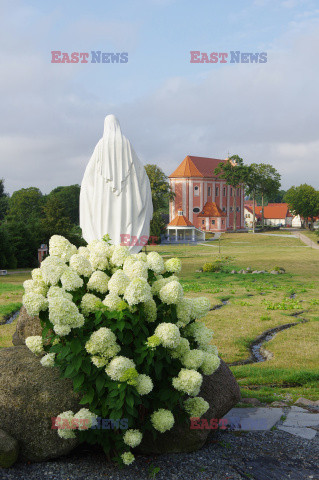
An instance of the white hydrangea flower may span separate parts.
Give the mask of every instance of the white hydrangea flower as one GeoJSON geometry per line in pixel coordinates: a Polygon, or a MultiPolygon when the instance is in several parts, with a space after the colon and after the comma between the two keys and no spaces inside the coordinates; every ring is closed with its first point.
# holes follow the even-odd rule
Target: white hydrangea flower
{"type": "Polygon", "coordinates": [[[40,363],[45,367],[54,367],[55,361],[54,363],[56,353],[47,353],[40,361],[40,363]]]}
{"type": "Polygon", "coordinates": [[[112,380],[119,381],[126,371],[126,370],[130,369],[135,368],[135,363],[130,359],[126,357],[122,356],[116,356],[111,360],[109,364],[106,368],[105,370],[107,374],[112,380]]]}
{"type": "Polygon", "coordinates": [[[129,250],[127,246],[116,245],[113,251],[113,253],[111,259],[112,264],[119,267],[123,265],[124,261],[129,255],[129,250]]]}
{"type": "Polygon", "coordinates": [[[148,268],[154,272],[154,273],[159,274],[163,273],[165,269],[164,264],[164,262],[161,256],[156,252],[150,252],[147,256],[147,262],[148,268]]]}
{"type": "Polygon", "coordinates": [[[111,293],[107,295],[106,296],[102,303],[112,311],[117,310],[118,310],[118,308],[122,306],[123,302],[123,300],[118,295],[111,293]]]}
{"type": "Polygon", "coordinates": [[[61,277],[61,282],[64,289],[68,291],[73,291],[83,286],[83,280],[76,272],[73,268],[67,268],[64,272],[61,277]]]}
{"type": "Polygon", "coordinates": [[[220,358],[216,355],[207,352],[203,352],[204,356],[203,362],[201,366],[201,370],[204,375],[210,375],[212,374],[219,368],[220,364],[220,358]]]}
{"type": "Polygon", "coordinates": [[[116,337],[114,333],[110,329],[106,327],[101,327],[100,329],[92,333],[89,340],[86,343],[85,348],[89,354],[94,355],[98,354],[105,355],[107,352],[109,347],[116,343],[116,337]]]}
{"type": "Polygon", "coordinates": [[[62,297],[71,301],[73,300],[73,298],[72,294],[69,293],[64,290],[64,288],[61,288],[57,286],[51,286],[47,294],[47,298],[50,300],[51,298],[58,297],[62,297]]]}
{"type": "Polygon", "coordinates": [[[138,254],[132,254],[131,257],[135,258],[137,260],[142,261],[146,263],[147,263],[147,254],[143,252],[139,252],[138,254]]]}
{"type": "Polygon", "coordinates": [[[137,429],[131,429],[127,430],[123,437],[123,439],[124,443],[132,448],[134,448],[138,446],[141,442],[143,437],[142,433],[137,429]]]}
{"type": "Polygon", "coordinates": [[[151,416],[151,422],[154,428],[158,431],[162,433],[169,430],[173,427],[174,423],[174,417],[171,411],[161,408],[153,413],[151,416]]]}
{"type": "Polygon", "coordinates": [[[97,270],[91,276],[87,285],[88,290],[94,290],[102,294],[107,292],[108,290],[108,283],[110,278],[108,275],[101,271],[97,270]]]}
{"type": "Polygon", "coordinates": [[[154,334],[160,339],[161,343],[164,347],[171,348],[175,348],[179,345],[180,341],[180,332],[178,328],[175,324],[169,323],[160,323],[156,328],[154,334]]]}
{"type": "Polygon", "coordinates": [[[81,310],[85,316],[87,316],[91,313],[93,313],[99,309],[102,305],[102,301],[96,296],[92,294],[88,293],[82,297],[81,304],[80,303],[81,310]]]}
{"type": "Polygon", "coordinates": [[[110,248],[107,243],[101,240],[96,240],[91,242],[87,247],[90,252],[89,260],[94,270],[104,270],[108,268],[109,264],[108,260],[110,252],[110,248]]]}
{"type": "Polygon", "coordinates": [[[47,285],[56,285],[59,281],[63,273],[68,267],[64,261],[60,258],[56,256],[49,256],[41,262],[41,271],[43,279],[47,285]]]}
{"type": "Polygon", "coordinates": [[[78,249],[78,254],[82,256],[83,257],[84,257],[88,260],[89,260],[90,252],[90,251],[87,247],[81,246],[78,249]]]}
{"type": "Polygon", "coordinates": [[[181,369],[177,377],[173,378],[172,383],[174,388],[179,391],[186,393],[190,396],[197,396],[200,390],[203,379],[202,375],[198,372],[194,370],[185,369],[181,369]]]}
{"type": "Polygon", "coordinates": [[[25,343],[29,350],[36,355],[38,355],[42,354],[44,350],[43,347],[43,340],[41,336],[30,336],[26,338],[25,343]]]}
{"type": "Polygon", "coordinates": [[[184,407],[187,413],[189,414],[190,418],[199,418],[207,412],[209,408],[209,403],[206,401],[201,397],[196,397],[192,398],[188,398],[185,402],[184,400],[184,407]]]}
{"type": "Polygon", "coordinates": [[[192,318],[195,319],[199,319],[205,316],[210,311],[211,305],[209,299],[205,297],[197,297],[199,298],[192,299],[192,318]]]}
{"type": "Polygon", "coordinates": [[[179,345],[175,348],[173,349],[169,349],[169,352],[172,358],[177,358],[181,359],[190,349],[190,345],[188,340],[185,338],[182,337],[181,336],[179,345]]]}
{"type": "Polygon", "coordinates": [[[125,261],[123,266],[123,270],[124,272],[128,277],[130,279],[137,277],[148,279],[148,268],[146,263],[142,261],[138,261],[130,258],[129,256],[125,261]]]}
{"type": "Polygon", "coordinates": [[[62,337],[68,335],[70,333],[71,329],[68,325],[61,325],[58,324],[54,325],[54,331],[58,336],[62,337]]]}
{"type": "Polygon", "coordinates": [[[135,458],[133,454],[131,452],[127,451],[128,452],[124,452],[121,456],[122,460],[125,465],[129,465],[134,462],[135,458]]]}
{"type": "Polygon", "coordinates": [[[188,369],[198,370],[199,367],[203,364],[204,358],[204,352],[198,349],[192,349],[185,353],[181,360],[182,364],[188,369]]]}
{"type": "Polygon", "coordinates": [[[142,302],[146,302],[152,299],[150,286],[147,281],[143,278],[137,278],[132,279],[125,291],[124,297],[130,306],[135,305],[142,302]]]}
{"type": "Polygon", "coordinates": [[[185,326],[184,333],[189,337],[193,337],[200,348],[200,349],[204,350],[205,345],[207,345],[211,342],[213,335],[213,331],[208,328],[207,328],[205,324],[201,322],[194,322],[186,327],[185,326]]]}
{"type": "Polygon", "coordinates": [[[68,262],[73,254],[77,253],[77,248],[72,244],[65,238],[63,236],[55,235],[54,235],[50,238],[49,243],[49,250],[50,256],[55,256],[60,257],[63,261],[68,262]]]}
{"type": "Polygon", "coordinates": [[[46,298],[42,295],[37,293],[30,292],[25,294],[22,299],[22,302],[26,309],[28,314],[32,316],[36,316],[40,314],[38,312],[46,310],[48,307],[48,302],[46,298]]]}
{"type": "Polygon", "coordinates": [[[206,345],[204,345],[200,348],[204,351],[208,353],[210,353],[218,356],[218,350],[217,346],[210,344],[206,345]]]}
{"type": "Polygon", "coordinates": [[[153,389],[153,383],[151,378],[147,375],[143,374],[139,374],[137,378],[137,383],[136,387],[137,391],[140,395],[146,395],[152,391],[153,389]]]}
{"type": "Polygon", "coordinates": [[[108,358],[100,356],[92,356],[91,359],[92,363],[98,368],[101,368],[106,366],[108,362],[108,358]]]}
{"type": "Polygon", "coordinates": [[[172,281],[167,284],[163,287],[161,289],[159,293],[159,296],[162,302],[168,304],[168,305],[173,304],[177,304],[182,300],[183,296],[183,289],[180,283],[176,281],[172,281]]]}
{"type": "Polygon", "coordinates": [[[60,413],[56,419],[56,426],[60,426],[62,428],[58,428],[58,432],[57,432],[60,437],[65,439],[76,438],[75,432],[73,430],[72,425],[72,421],[74,417],[74,415],[73,411],[66,411],[61,413],[60,413]]]}
{"type": "Polygon", "coordinates": [[[165,268],[167,272],[178,273],[181,271],[181,260],[178,258],[171,258],[165,262],[165,268]]]}
{"type": "Polygon", "coordinates": [[[42,272],[40,268],[36,268],[31,271],[31,273],[32,279],[36,281],[44,281],[42,274],[42,272]]]}
{"type": "Polygon", "coordinates": [[[92,412],[88,409],[86,408],[82,408],[75,414],[73,418],[77,420],[85,420],[85,422],[79,422],[78,429],[81,430],[86,430],[91,427],[97,425],[97,415],[92,412]]]}
{"type": "Polygon", "coordinates": [[[54,325],[68,326],[70,328],[75,328],[83,326],[84,322],[84,318],[82,314],[80,314],[78,308],[74,303],[67,299],[63,297],[57,296],[59,297],[53,297],[49,299],[49,318],[50,322],[54,325]]]}
{"type": "Polygon", "coordinates": [[[46,296],[46,295],[48,291],[48,287],[46,283],[42,280],[26,280],[23,284],[26,293],[35,293],[40,294],[44,296],[46,296]]]}
{"type": "Polygon", "coordinates": [[[158,295],[162,287],[173,281],[177,281],[179,280],[178,277],[177,277],[173,275],[169,277],[163,278],[163,277],[159,275],[152,285],[152,294],[154,295],[158,295]]]}
{"type": "Polygon", "coordinates": [[[70,259],[70,267],[74,269],[74,270],[77,274],[85,277],[89,277],[92,273],[93,269],[91,264],[89,260],[83,256],[79,254],[74,254],[70,259]]]}
{"type": "Polygon", "coordinates": [[[153,322],[156,320],[157,316],[157,309],[156,302],[152,299],[148,300],[150,301],[144,302],[143,306],[146,319],[145,317],[145,320],[148,322],[153,322]]]}
{"type": "Polygon", "coordinates": [[[124,272],[123,270],[119,269],[112,275],[108,283],[108,288],[110,292],[110,293],[118,295],[123,295],[126,289],[130,282],[130,280],[124,272]]]}
{"type": "Polygon", "coordinates": [[[176,310],[178,321],[177,325],[179,326],[183,326],[187,325],[190,321],[191,320],[192,308],[192,300],[188,298],[183,298],[176,306],[176,310]]]}

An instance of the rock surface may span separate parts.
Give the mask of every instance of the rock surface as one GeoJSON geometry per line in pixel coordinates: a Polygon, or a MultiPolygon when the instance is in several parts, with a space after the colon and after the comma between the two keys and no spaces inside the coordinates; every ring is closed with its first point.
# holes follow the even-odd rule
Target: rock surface
{"type": "Polygon", "coordinates": [[[0,429],[0,467],[4,468],[8,468],[12,466],[16,461],[18,457],[18,452],[19,450],[17,441],[4,431],[0,429]]]}
{"type": "Polygon", "coordinates": [[[18,441],[20,449],[20,455],[22,460],[40,461],[58,457],[71,451],[78,443],[76,439],[62,439],[58,436],[57,431],[51,428],[51,417],[55,417],[63,411],[72,410],[76,412],[82,407],[78,404],[78,397],[73,391],[72,382],[66,379],[59,379],[59,370],[55,368],[46,368],[41,365],[39,359],[24,346],[13,347],[0,349],[0,424],[4,431],[18,441]]]}
{"type": "MultiPolygon", "coordinates": [[[[209,409],[203,417],[209,421],[212,419],[220,419],[240,401],[240,389],[231,371],[222,360],[220,366],[212,375],[203,377],[203,381],[199,396],[203,397],[210,405],[209,409]]],[[[207,429],[190,429],[190,420],[186,424],[180,425],[176,424],[171,430],[160,435],[159,433],[155,441],[151,433],[145,433],[141,445],[137,448],[138,452],[145,454],[178,453],[183,452],[191,452],[200,448],[204,445],[211,430],[207,429]]]]}
{"type": "Polygon", "coordinates": [[[15,346],[21,345],[25,345],[25,339],[29,336],[34,336],[42,334],[42,330],[39,317],[35,316],[29,316],[24,306],[22,306],[17,323],[16,330],[12,338],[12,341],[15,346]]]}

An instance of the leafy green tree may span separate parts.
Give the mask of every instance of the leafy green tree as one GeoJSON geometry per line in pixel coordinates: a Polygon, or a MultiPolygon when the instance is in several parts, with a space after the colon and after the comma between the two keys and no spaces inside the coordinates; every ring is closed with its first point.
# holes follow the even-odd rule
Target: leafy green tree
{"type": "Polygon", "coordinates": [[[311,223],[309,228],[313,229],[313,224],[315,217],[319,216],[319,191],[315,190],[315,188],[307,184],[303,184],[297,187],[293,185],[287,192],[285,196],[285,200],[288,204],[290,210],[296,215],[300,215],[300,217],[304,219],[304,223],[308,229],[308,218],[310,218],[311,223]]]}
{"type": "Polygon", "coordinates": [[[12,244],[14,257],[16,258],[17,263],[17,267],[22,268],[36,267],[38,265],[37,252],[41,242],[40,230],[39,228],[40,222],[31,222],[27,223],[22,220],[16,220],[12,219],[6,223],[6,226],[11,244],[12,244]]]}
{"type": "Polygon", "coordinates": [[[17,267],[17,261],[14,255],[14,250],[13,246],[8,230],[7,225],[3,224],[0,227],[0,246],[1,244],[0,253],[0,269],[4,269],[15,268],[17,267]]]}
{"type": "Polygon", "coordinates": [[[20,221],[27,222],[32,219],[40,218],[42,211],[42,207],[44,203],[44,198],[41,192],[38,188],[34,187],[30,187],[28,188],[24,188],[14,192],[10,198],[9,203],[8,220],[20,221]]]}
{"type": "Polygon", "coordinates": [[[61,186],[57,187],[51,191],[47,198],[48,199],[54,196],[58,198],[63,207],[65,214],[69,217],[71,224],[79,225],[79,205],[80,189],[80,185],[76,184],[68,186],[61,186]]]}
{"type": "Polygon", "coordinates": [[[41,228],[43,240],[47,244],[52,235],[61,235],[67,238],[72,230],[72,225],[69,217],[65,210],[64,206],[61,200],[55,195],[49,195],[46,202],[45,206],[43,208],[43,217],[41,220],[41,228]]]}
{"type": "Polygon", "coordinates": [[[0,179],[0,221],[2,221],[5,217],[6,214],[8,210],[9,204],[9,195],[5,192],[4,185],[4,179],[0,179]]]}
{"type": "Polygon", "coordinates": [[[259,186],[258,191],[261,196],[262,216],[262,227],[264,227],[264,212],[265,198],[277,194],[281,185],[280,180],[281,176],[273,166],[269,164],[264,164],[253,164],[255,165],[254,169],[259,179],[259,186]]]}
{"type": "Polygon", "coordinates": [[[247,176],[246,181],[246,193],[252,197],[253,201],[253,233],[255,233],[255,218],[256,196],[259,192],[262,179],[258,170],[258,164],[254,163],[250,165],[250,169],[247,176]]]}
{"type": "Polygon", "coordinates": [[[279,190],[278,192],[272,195],[267,196],[267,199],[268,203],[285,203],[284,200],[284,199],[286,192],[285,190],[279,190]]]}
{"type": "Polygon", "coordinates": [[[160,211],[163,213],[167,213],[168,211],[169,200],[173,199],[175,195],[171,190],[168,180],[168,178],[165,174],[157,165],[151,164],[146,164],[145,169],[149,179],[151,188],[153,208],[154,212],[160,211]]]}
{"type": "Polygon", "coordinates": [[[153,217],[150,223],[150,236],[154,236],[158,237],[158,241],[160,244],[161,235],[165,233],[166,229],[166,225],[163,219],[161,212],[158,211],[153,214],[153,217]]]}
{"type": "Polygon", "coordinates": [[[222,179],[226,180],[226,184],[233,187],[233,213],[234,211],[233,220],[233,231],[236,232],[237,202],[237,196],[235,190],[239,187],[246,183],[247,179],[249,178],[250,168],[249,166],[244,165],[243,159],[237,155],[234,155],[227,159],[227,162],[221,162],[218,166],[214,171],[215,175],[217,175],[222,179]]]}

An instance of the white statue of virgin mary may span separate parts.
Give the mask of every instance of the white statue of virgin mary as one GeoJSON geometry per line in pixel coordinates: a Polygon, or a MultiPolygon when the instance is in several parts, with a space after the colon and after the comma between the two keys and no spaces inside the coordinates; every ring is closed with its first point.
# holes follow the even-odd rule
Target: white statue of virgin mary
{"type": "Polygon", "coordinates": [[[104,235],[109,234],[112,244],[122,244],[130,245],[130,253],[138,253],[147,241],[153,212],[152,199],[149,180],[144,167],[139,160],[129,141],[122,133],[119,122],[113,114],[105,117],[103,136],[96,145],[92,156],[86,168],[81,186],[80,201],[80,224],[84,238],[88,243],[96,239],[101,239],[104,235]]]}

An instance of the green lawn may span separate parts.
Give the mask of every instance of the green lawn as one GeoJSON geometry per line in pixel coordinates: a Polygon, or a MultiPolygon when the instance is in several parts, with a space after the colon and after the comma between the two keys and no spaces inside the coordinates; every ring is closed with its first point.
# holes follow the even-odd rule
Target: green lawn
{"type": "MultiPolygon", "coordinates": [[[[280,325],[306,319],[308,323],[300,323],[289,329],[280,332],[264,346],[274,355],[269,361],[247,365],[232,366],[231,368],[241,387],[243,396],[253,396],[265,401],[272,401],[290,394],[293,401],[302,396],[316,401],[319,397],[319,276],[319,251],[306,246],[296,238],[269,236],[247,233],[223,234],[220,243],[221,255],[225,263],[225,273],[203,273],[195,272],[205,264],[219,258],[219,241],[213,241],[204,245],[190,246],[166,246],[147,247],[147,251],[156,250],[166,257],[179,256],[183,262],[183,267],[180,277],[187,297],[204,295],[209,297],[213,305],[220,304],[222,300],[227,300],[227,304],[218,310],[211,311],[203,321],[214,331],[214,342],[218,346],[221,357],[228,363],[243,360],[249,356],[249,345],[252,340],[266,330],[280,325]],[[271,270],[275,267],[283,267],[287,272],[282,275],[259,274],[234,275],[229,272],[234,268],[238,270],[246,267],[259,270],[271,270]],[[291,317],[295,312],[304,312],[298,317],[291,317]],[[289,298],[293,293],[296,298],[289,298]]],[[[20,302],[23,291],[21,284],[30,275],[26,274],[16,274],[0,278],[0,307],[12,309],[13,305],[20,302]]],[[[0,347],[11,345],[11,336],[15,328],[14,324],[0,326],[0,347]]]]}
{"type": "Polygon", "coordinates": [[[187,296],[207,295],[213,304],[220,304],[221,300],[228,300],[227,304],[219,310],[211,311],[203,321],[214,331],[214,340],[219,349],[220,355],[227,363],[243,360],[249,356],[249,343],[265,330],[304,318],[310,321],[280,332],[265,346],[274,356],[267,362],[231,367],[241,387],[243,396],[253,396],[265,401],[278,400],[278,396],[291,395],[293,400],[301,396],[317,400],[319,396],[319,277],[319,252],[306,246],[296,238],[269,236],[247,233],[248,234],[223,234],[220,242],[222,258],[226,258],[226,273],[195,273],[206,262],[211,262],[219,258],[218,242],[212,242],[208,245],[188,246],[165,246],[151,247],[166,256],[179,256],[183,261],[183,269],[180,276],[187,296]],[[229,273],[233,268],[238,270],[247,267],[259,270],[270,270],[277,266],[286,269],[285,275],[260,274],[234,275],[229,273]],[[291,314],[302,311],[301,317],[291,318],[291,314]],[[288,298],[294,293],[296,298],[288,298]]]}
{"type": "Polygon", "coordinates": [[[25,280],[31,278],[30,273],[16,273],[1,277],[0,278],[0,348],[5,347],[12,346],[12,336],[15,330],[17,319],[12,324],[6,325],[1,325],[5,318],[20,308],[22,304],[22,296],[24,291],[22,285],[25,280]]]}

